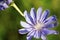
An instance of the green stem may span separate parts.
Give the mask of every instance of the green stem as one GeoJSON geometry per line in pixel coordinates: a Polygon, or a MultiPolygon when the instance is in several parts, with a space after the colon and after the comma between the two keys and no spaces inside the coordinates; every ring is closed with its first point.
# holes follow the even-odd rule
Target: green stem
{"type": "Polygon", "coordinates": [[[20,11],[22,10],[19,10],[19,9],[14,2],[10,5],[13,6],[24,18],[24,14],[20,11]]]}

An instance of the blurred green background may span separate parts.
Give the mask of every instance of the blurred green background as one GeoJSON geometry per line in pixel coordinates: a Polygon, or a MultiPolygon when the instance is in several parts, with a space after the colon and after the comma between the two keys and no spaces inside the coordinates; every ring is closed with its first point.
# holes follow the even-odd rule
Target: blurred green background
{"type": "MultiPolygon", "coordinates": [[[[23,17],[12,7],[10,7],[2,11],[0,11],[0,40],[26,40],[26,37],[27,33],[26,35],[22,35],[18,33],[18,29],[22,28],[20,24],[21,19],[23,21],[25,21],[24,17],[23,17]]],[[[48,35],[47,38],[49,40],[60,40],[60,0],[13,0],[15,3],[23,13],[26,9],[28,11],[28,13],[33,6],[37,11],[38,7],[42,7],[43,9],[43,11],[47,9],[51,10],[50,11],[50,15],[56,15],[57,17],[57,21],[58,19],[59,25],[53,29],[59,32],[59,34],[57,35],[48,35]]],[[[38,39],[34,39],[34,38],[31,40],[36,40],[38,39]]],[[[38,40],[41,40],[39,38],[38,40]]]]}

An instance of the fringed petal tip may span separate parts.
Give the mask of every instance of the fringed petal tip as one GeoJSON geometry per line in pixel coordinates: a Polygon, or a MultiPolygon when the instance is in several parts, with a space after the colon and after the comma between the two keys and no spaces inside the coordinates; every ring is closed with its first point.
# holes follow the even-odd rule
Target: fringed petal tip
{"type": "Polygon", "coordinates": [[[41,38],[42,40],[46,40],[46,35],[45,37],[42,33],[41,38]]]}
{"type": "Polygon", "coordinates": [[[21,26],[25,28],[30,28],[33,27],[29,24],[23,21],[20,21],[21,26]]]}
{"type": "Polygon", "coordinates": [[[20,29],[18,30],[19,34],[25,34],[29,32],[25,29],[20,29]]]}
{"type": "Polygon", "coordinates": [[[57,19],[56,15],[53,15],[54,19],[53,20],[57,21],[57,19]]]}

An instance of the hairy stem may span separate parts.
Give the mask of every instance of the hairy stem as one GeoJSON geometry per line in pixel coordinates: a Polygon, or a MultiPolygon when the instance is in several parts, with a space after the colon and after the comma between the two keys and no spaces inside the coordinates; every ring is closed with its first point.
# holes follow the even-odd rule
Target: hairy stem
{"type": "Polygon", "coordinates": [[[14,2],[10,4],[12,5],[11,6],[15,8],[20,14],[21,15],[24,17],[24,15],[14,2]]]}

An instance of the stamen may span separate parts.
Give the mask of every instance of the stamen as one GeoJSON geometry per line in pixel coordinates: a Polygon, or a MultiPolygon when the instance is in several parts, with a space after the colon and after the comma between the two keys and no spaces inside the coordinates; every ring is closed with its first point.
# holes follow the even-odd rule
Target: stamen
{"type": "Polygon", "coordinates": [[[38,30],[43,29],[41,28],[45,25],[42,23],[38,23],[34,26],[36,30],[38,30]]]}

